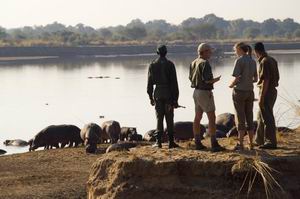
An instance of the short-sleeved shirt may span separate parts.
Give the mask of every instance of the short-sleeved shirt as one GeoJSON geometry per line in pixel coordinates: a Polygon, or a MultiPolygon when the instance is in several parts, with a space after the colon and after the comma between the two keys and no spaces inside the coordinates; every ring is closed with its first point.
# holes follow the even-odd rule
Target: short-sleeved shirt
{"type": "Polygon", "coordinates": [[[248,55],[244,55],[240,57],[235,61],[233,73],[232,75],[235,77],[239,77],[239,81],[237,83],[234,88],[238,90],[247,91],[252,91],[254,87],[253,85],[253,81],[256,76],[257,78],[257,71],[256,62],[248,55]]]}
{"type": "Polygon", "coordinates": [[[257,84],[259,88],[260,87],[263,85],[263,81],[267,79],[268,81],[269,79],[269,88],[274,88],[278,87],[279,84],[278,84],[280,76],[279,73],[277,61],[272,57],[265,54],[265,55],[261,57],[258,61],[259,61],[259,80],[257,84]]]}
{"type": "Polygon", "coordinates": [[[194,88],[202,90],[212,90],[213,88],[213,84],[206,83],[206,81],[209,81],[213,79],[213,75],[211,66],[208,60],[205,60],[199,57],[193,61],[190,66],[189,78],[191,82],[191,87],[194,88]]]}

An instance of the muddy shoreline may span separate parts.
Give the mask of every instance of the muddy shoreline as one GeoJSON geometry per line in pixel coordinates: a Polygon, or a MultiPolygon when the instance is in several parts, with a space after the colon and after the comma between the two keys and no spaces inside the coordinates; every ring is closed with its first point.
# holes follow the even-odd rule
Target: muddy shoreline
{"type": "MultiPolygon", "coordinates": [[[[299,128],[296,133],[278,134],[279,148],[275,150],[262,150],[256,149],[252,151],[236,152],[231,150],[236,142],[236,138],[219,140],[228,150],[224,152],[214,154],[208,150],[195,152],[193,142],[181,142],[181,149],[168,150],[166,143],[161,150],[153,149],[149,146],[142,146],[132,149],[128,152],[113,152],[105,155],[105,150],[109,145],[100,145],[96,155],[87,155],[83,147],[46,150],[4,156],[0,156],[0,199],[14,199],[41,198],[45,199],[78,198],[96,197],[100,194],[96,190],[104,190],[106,194],[102,198],[118,198],[117,195],[122,196],[126,195],[126,198],[164,198],[163,196],[168,196],[176,198],[202,198],[244,198],[238,193],[243,179],[237,181],[230,177],[231,181],[224,177],[227,171],[230,176],[229,166],[235,163],[242,157],[260,158],[274,168],[280,172],[278,179],[285,191],[285,198],[293,198],[299,194],[300,184],[298,170],[300,163],[300,133],[299,128]],[[97,181],[97,175],[93,175],[99,171],[106,173],[101,181],[97,181]],[[157,176],[151,166],[163,170],[157,176]],[[104,162],[116,164],[120,166],[109,167],[104,165],[104,162]],[[166,183],[158,187],[156,182],[162,180],[166,183]],[[127,186],[127,175],[131,175],[129,185],[127,186]],[[117,173],[123,173],[123,177],[116,178],[117,173]],[[131,190],[131,186],[139,186],[139,189],[131,190]],[[134,172],[135,167],[141,168],[138,173],[134,172]],[[210,186],[217,185],[218,191],[210,186]],[[141,197],[142,193],[147,193],[146,197],[141,197]],[[175,187],[169,186],[169,180],[175,187]],[[112,182],[118,183],[114,187],[112,182]],[[164,175],[163,180],[159,175],[164,175]],[[103,170],[97,170],[98,166],[103,170]],[[199,193],[205,194],[200,197],[199,193]],[[172,196],[172,192],[177,193],[172,196]]],[[[252,198],[265,198],[264,188],[258,186],[253,192],[252,198]]],[[[209,139],[205,139],[204,144],[209,146],[209,139]]]]}

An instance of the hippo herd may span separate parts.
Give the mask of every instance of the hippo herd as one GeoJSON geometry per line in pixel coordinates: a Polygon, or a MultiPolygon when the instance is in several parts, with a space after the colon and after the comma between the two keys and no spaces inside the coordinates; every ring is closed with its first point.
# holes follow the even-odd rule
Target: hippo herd
{"type": "MultiPolygon", "coordinates": [[[[121,127],[119,122],[112,120],[110,121],[103,122],[101,126],[95,123],[87,124],[81,129],[73,125],[52,125],[45,128],[38,133],[31,139],[27,142],[19,139],[13,140],[6,140],[3,144],[7,146],[29,146],[29,151],[33,151],[41,147],[45,149],[60,148],[64,148],[65,146],[72,147],[76,147],[81,144],[84,145],[87,153],[95,153],[97,149],[97,144],[110,143],[111,145],[107,150],[107,152],[123,149],[128,149],[136,146],[138,141],[142,141],[151,142],[155,141],[154,134],[155,130],[151,130],[145,133],[144,137],[137,133],[136,127],[121,127]],[[128,143],[124,143],[125,140],[128,143]]],[[[237,136],[238,132],[235,123],[234,115],[230,113],[224,113],[217,116],[216,121],[216,127],[217,129],[216,134],[218,138],[237,136]]],[[[193,131],[193,122],[186,121],[182,122],[176,122],[174,125],[174,136],[175,140],[180,141],[192,140],[194,138],[193,131]]],[[[207,134],[207,125],[201,125],[201,132],[202,140],[207,134]]],[[[292,132],[292,130],[286,127],[278,127],[278,131],[283,132],[292,132]]],[[[162,141],[166,142],[168,137],[166,129],[162,137],[162,141]]],[[[6,153],[6,151],[0,149],[0,155],[6,153]]],[[[255,128],[257,128],[257,122],[255,122],[255,128]]]]}

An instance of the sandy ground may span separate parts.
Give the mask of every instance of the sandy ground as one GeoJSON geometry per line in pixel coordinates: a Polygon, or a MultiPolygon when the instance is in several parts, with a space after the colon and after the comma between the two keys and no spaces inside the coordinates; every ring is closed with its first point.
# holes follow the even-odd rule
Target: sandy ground
{"type": "MultiPolygon", "coordinates": [[[[88,180],[91,167],[96,160],[101,157],[105,150],[107,146],[100,146],[99,152],[94,155],[87,155],[82,147],[76,148],[55,149],[46,151],[26,152],[28,153],[3,156],[0,156],[0,198],[6,199],[13,198],[15,199],[38,198],[48,199],[53,198],[87,198],[86,184],[88,180]]],[[[300,156],[300,132],[295,133],[285,134],[279,134],[279,149],[272,151],[265,151],[257,150],[251,151],[247,150],[240,153],[229,150],[236,144],[235,139],[225,139],[220,141],[228,150],[216,155],[207,150],[199,152],[192,150],[194,146],[192,142],[179,143],[183,149],[176,149],[176,159],[180,159],[193,158],[206,160],[223,161],[234,160],[237,156],[244,155],[254,156],[257,154],[268,157],[277,156],[300,156]]],[[[145,146],[134,149],[130,152],[138,156],[147,156],[147,152],[155,153],[158,158],[167,159],[171,157],[172,151],[168,150],[165,144],[162,150],[152,150],[149,146],[145,146]]],[[[204,143],[209,146],[207,138],[204,143]]]]}

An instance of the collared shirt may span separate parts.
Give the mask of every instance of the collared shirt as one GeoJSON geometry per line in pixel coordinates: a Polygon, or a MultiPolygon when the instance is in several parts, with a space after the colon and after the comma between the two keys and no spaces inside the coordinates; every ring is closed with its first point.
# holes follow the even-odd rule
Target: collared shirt
{"type": "Polygon", "coordinates": [[[238,90],[246,91],[250,91],[254,89],[253,82],[254,78],[257,77],[257,71],[256,62],[248,55],[245,55],[241,56],[235,61],[233,73],[232,75],[235,77],[239,77],[239,81],[237,83],[234,88],[238,90]]]}
{"type": "Polygon", "coordinates": [[[208,60],[204,60],[203,58],[199,57],[193,61],[190,65],[189,80],[190,78],[191,83],[191,87],[194,88],[202,90],[212,90],[213,88],[213,84],[209,84],[205,82],[213,79],[213,75],[211,66],[208,60]]]}
{"type": "Polygon", "coordinates": [[[277,61],[272,57],[266,54],[263,55],[263,56],[259,58],[259,79],[257,85],[258,87],[262,87],[264,79],[265,80],[269,80],[269,88],[274,88],[278,87],[279,84],[278,83],[280,78],[277,61]]]}

